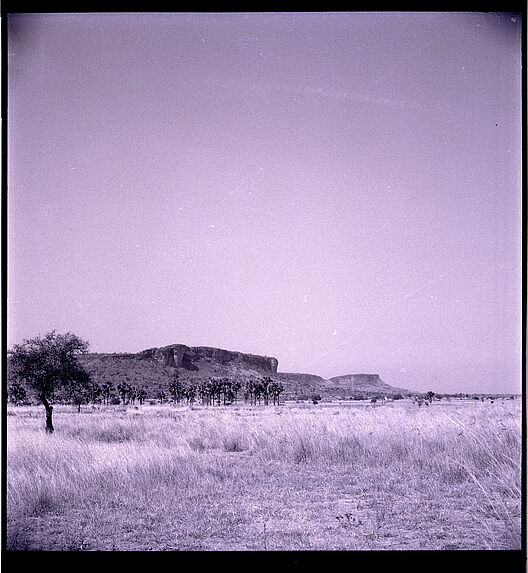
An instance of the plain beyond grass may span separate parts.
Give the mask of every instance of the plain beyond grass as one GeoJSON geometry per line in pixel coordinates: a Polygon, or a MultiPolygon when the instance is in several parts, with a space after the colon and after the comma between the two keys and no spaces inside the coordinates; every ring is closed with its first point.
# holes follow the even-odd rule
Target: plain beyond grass
{"type": "Polygon", "coordinates": [[[518,400],[478,403],[437,403],[421,408],[405,400],[380,406],[310,405],[204,407],[164,406],[85,408],[80,415],[69,407],[55,407],[55,434],[45,435],[42,408],[16,407],[8,408],[7,495],[7,550],[243,550],[520,549],[521,407],[518,400]]]}

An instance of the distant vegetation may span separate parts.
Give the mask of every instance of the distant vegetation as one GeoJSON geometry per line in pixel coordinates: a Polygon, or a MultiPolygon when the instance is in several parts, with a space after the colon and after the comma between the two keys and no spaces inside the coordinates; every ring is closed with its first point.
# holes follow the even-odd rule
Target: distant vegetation
{"type": "MultiPolygon", "coordinates": [[[[319,386],[311,385],[291,384],[289,378],[281,379],[280,375],[272,376],[259,376],[257,372],[245,372],[238,376],[221,376],[221,371],[204,379],[198,373],[161,365],[151,360],[139,359],[132,354],[103,355],[79,355],[78,360],[89,376],[89,385],[74,392],[63,387],[55,387],[52,398],[56,403],[71,403],[80,408],[81,404],[121,405],[170,402],[190,404],[199,403],[203,405],[227,405],[241,402],[258,405],[275,404],[282,400],[313,401],[316,396],[316,403],[325,400],[346,400],[382,402],[386,399],[393,401],[411,397],[420,405],[434,401],[457,399],[490,400],[515,397],[509,394],[439,393],[432,392],[424,393],[415,392],[406,394],[394,393],[388,395],[383,392],[372,390],[368,391],[355,389],[327,392],[319,386]]],[[[33,404],[38,398],[24,382],[14,377],[8,367],[8,401],[13,404],[33,404]]]]}
{"type": "Polygon", "coordinates": [[[46,408],[48,432],[54,431],[51,419],[52,403],[75,405],[79,412],[82,405],[93,404],[110,405],[163,404],[169,402],[174,404],[229,405],[243,402],[252,405],[275,405],[287,400],[308,401],[314,404],[330,400],[345,400],[366,401],[377,404],[411,397],[419,407],[443,400],[457,399],[494,400],[500,396],[469,394],[442,394],[433,392],[421,393],[395,388],[382,382],[377,375],[348,375],[326,381],[317,376],[307,374],[277,373],[271,376],[253,369],[246,364],[224,364],[207,357],[191,368],[169,366],[149,357],[149,353],[87,354],[88,343],[70,333],[61,336],[53,332],[44,336],[31,339],[13,347],[8,359],[8,401],[13,404],[26,405],[42,402],[46,408]],[[53,362],[50,348],[55,348],[63,361],[53,362]],[[354,387],[354,379],[358,380],[358,387],[354,387]],[[60,354],[61,344],[65,350],[60,354]]]}

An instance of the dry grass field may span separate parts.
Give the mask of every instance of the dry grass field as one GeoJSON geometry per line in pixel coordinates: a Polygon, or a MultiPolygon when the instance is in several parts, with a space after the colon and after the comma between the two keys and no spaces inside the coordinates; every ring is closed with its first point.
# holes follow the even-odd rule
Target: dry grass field
{"type": "Polygon", "coordinates": [[[521,462],[521,406],[519,400],[478,403],[440,402],[419,408],[407,400],[383,405],[289,404],[278,406],[181,407],[145,405],[140,407],[85,407],[79,415],[72,406],[55,407],[55,434],[45,435],[42,407],[9,407],[7,414],[7,550],[367,550],[520,549],[521,462]]]}

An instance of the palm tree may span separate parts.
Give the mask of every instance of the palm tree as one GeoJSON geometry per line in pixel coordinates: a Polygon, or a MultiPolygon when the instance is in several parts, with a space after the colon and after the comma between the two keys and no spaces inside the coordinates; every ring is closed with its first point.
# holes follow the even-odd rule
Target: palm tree
{"type": "Polygon", "coordinates": [[[113,384],[110,382],[105,382],[102,386],[103,404],[109,405],[110,400],[110,396],[114,388],[113,389],[113,384]]]}
{"type": "Polygon", "coordinates": [[[117,389],[121,397],[121,400],[124,406],[126,403],[126,399],[128,395],[130,387],[129,386],[126,382],[120,382],[117,387],[117,389]]]}

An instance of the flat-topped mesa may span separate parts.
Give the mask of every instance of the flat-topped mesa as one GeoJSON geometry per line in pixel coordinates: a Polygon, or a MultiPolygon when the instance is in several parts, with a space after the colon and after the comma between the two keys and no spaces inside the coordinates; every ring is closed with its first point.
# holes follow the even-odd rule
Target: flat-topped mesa
{"type": "Polygon", "coordinates": [[[339,385],[343,384],[347,385],[352,384],[356,386],[361,385],[367,384],[386,385],[380,378],[378,374],[365,374],[361,373],[359,374],[353,374],[343,375],[331,378],[327,381],[333,384],[339,385]]]}
{"type": "Polygon", "coordinates": [[[334,389],[340,389],[353,391],[382,393],[387,395],[400,394],[409,394],[410,390],[394,387],[381,380],[378,374],[362,374],[351,374],[334,377],[324,382],[325,387],[329,390],[334,389]]]}
{"type": "Polygon", "coordinates": [[[153,348],[145,350],[139,354],[148,359],[153,359],[166,366],[182,368],[189,370],[198,370],[194,363],[205,360],[223,365],[227,365],[231,363],[271,374],[277,374],[278,360],[272,357],[248,354],[211,347],[189,347],[185,345],[176,344],[160,348],[153,348]]]}

